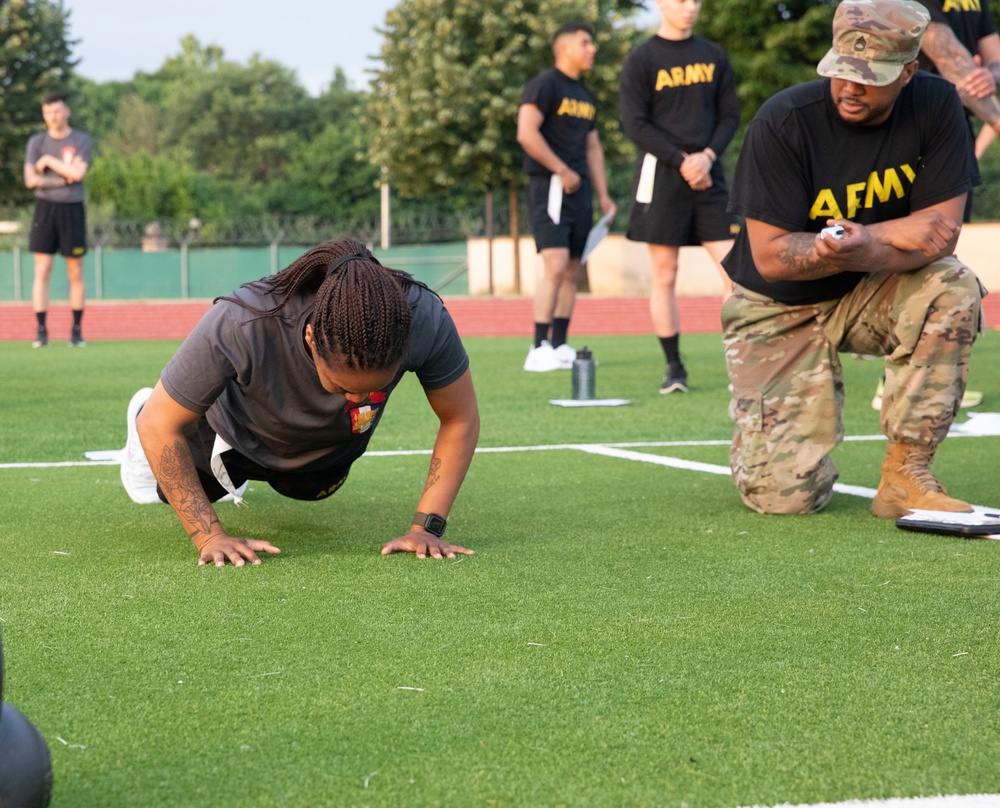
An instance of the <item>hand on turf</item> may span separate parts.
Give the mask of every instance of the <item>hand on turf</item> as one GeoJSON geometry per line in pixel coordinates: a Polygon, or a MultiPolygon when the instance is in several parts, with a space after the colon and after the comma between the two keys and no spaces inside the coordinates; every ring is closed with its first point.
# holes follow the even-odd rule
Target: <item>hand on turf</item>
{"type": "Polygon", "coordinates": [[[473,550],[450,544],[442,539],[422,530],[412,530],[404,536],[391,540],[383,545],[381,554],[386,555],[397,552],[414,552],[418,559],[424,559],[429,555],[434,559],[455,558],[456,553],[471,555],[475,554],[473,550]]]}
{"type": "Polygon", "coordinates": [[[245,539],[230,536],[224,533],[219,533],[214,535],[200,547],[199,566],[213,563],[218,567],[224,566],[227,561],[238,567],[243,566],[248,562],[254,565],[259,565],[261,561],[256,552],[265,552],[269,554],[277,554],[282,551],[267,541],[245,539]]]}

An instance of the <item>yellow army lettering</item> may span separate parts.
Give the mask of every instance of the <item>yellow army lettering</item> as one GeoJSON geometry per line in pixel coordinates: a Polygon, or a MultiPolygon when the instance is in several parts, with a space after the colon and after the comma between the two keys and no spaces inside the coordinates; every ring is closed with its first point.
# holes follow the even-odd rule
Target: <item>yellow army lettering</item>
{"type": "Polygon", "coordinates": [[[677,66],[668,70],[664,69],[658,70],[655,89],[657,92],[666,87],[674,88],[699,83],[709,83],[713,80],[715,64],[695,63],[683,67],[677,66]]]}
{"type": "Polygon", "coordinates": [[[588,102],[570,98],[563,98],[556,115],[562,115],[589,120],[594,120],[596,113],[596,109],[594,105],[588,102]]]}
{"type": "Polygon", "coordinates": [[[832,189],[827,188],[819,191],[809,213],[810,219],[843,218],[852,219],[860,208],[866,209],[874,207],[875,199],[883,203],[888,201],[892,195],[902,200],[906,194],[900,172],[911,187],[915,177],[915,172],[907,163],[897,169],[893,168],[886,169],[881,179],[877,172],[872,172],[866,181],[848,184],[845,189],[847,208],[846,215],[842,210],[835,197],[832,189]]]}
{"type": "Polygon", "coordinates": [[[950,11],[981,11],[981,4],[980,0],[946,0],[943,4],[942,11],[946,13],[950,11]]]}
{"type": "Polygon", "coordinates": [[[336,492],[346,481],[347,477],[345,476],[337,481],[329,488],[318,493],[315,498],[317,500],[326,498],[336,492]]]}

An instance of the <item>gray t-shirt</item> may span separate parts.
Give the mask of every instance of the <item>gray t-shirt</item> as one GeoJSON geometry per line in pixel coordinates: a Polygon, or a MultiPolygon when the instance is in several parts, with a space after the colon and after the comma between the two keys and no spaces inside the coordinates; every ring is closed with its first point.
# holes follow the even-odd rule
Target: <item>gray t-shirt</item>
{"type": "MultiPolygon", "coordinates": [[[[86,165],[91,163],[92,140],[88,134],[73,129],[67,137],[60,139],[52,138],[47,131],[32,136],[27,143],[25,164],[33,166],[42,155],[49,154],[70,164],[78,155],[86,165]]],[[[51,188],[35,188],[35,198],[58,203],[84,202],[84,188],[82,182],[75,182],[63,186],[51,188]]],[[[59,176],[48,167],[43,174],[47,176],[59,176]]]]}
{"type": "MultiPolygon", "coordinates": [[[[292,471],[315,463],[315,468],[348,465],[363,454],[393,390],[407,370],[415,372],[424,389],[440,389],[457,380],[469,367],[469,359],[448,311],[438,297],[414,285],[407,294],[413,316],[408,355],[392,383],[360,404],[349,403],[343,395],[332,395],[321,387],[313,358],[304,341],[304,329],[311,316],[315,294],[294,295],[276,315],[261,315],[228,301],[220,300],[206,313],[164,369],[160,379],[169,395],[184,408],[206,415],[210,427],[237,451],[267,468],[292,471]]],[[[257,285],[238,289],[232,294],[257,309],[269,309],[279,301],[257,285]]]]}

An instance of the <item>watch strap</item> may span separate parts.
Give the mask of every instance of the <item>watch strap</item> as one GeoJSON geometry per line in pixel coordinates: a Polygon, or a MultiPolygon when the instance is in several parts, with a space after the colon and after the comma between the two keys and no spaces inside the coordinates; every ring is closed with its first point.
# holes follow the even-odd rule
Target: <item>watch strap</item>
{"type": "Polygon", "coordinates": [[[412,524],[420,526],[432,534],[438,537],[442,537],[447,525],[447,519],[435,513],[430,513],[416,512],[413,517],[412,524]]]}

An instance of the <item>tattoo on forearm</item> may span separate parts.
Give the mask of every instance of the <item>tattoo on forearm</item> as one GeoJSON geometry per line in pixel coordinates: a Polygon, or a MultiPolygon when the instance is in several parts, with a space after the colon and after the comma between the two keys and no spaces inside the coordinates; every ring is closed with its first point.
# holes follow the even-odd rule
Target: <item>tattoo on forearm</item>
{"type": "MultiPolygon", "coordinates": [[[[976,67],[973,57],[965,47],[948,28],[941,23],[932,23],[924,39],[924,48],[940,74],[955,84],[963,105],[977,115],[980,119],[992,124],[1000,118],[1000,108],[995,97],[991,96],[978,98],[968,93],[964,86],[964,81],[976,67]]],[[[991,64],[989,71],[993,72],[991,64]]]]}
{"type": "Polygon", "coordinates": [[[437,457],[432,457],[427,480],[424,490],[425,492],[440,480],[439,474],[442,464],[442,460],[437,457]]]}
{"type": "Polygon", "coordinates": [[[785,246],[776,254],[776,259],[791,271],[792,278],[796,280],[809,280],[824,277],[829,273],[823,261],[816,256],[813,249],[814,236],[807,234],[792,234],[785,238],[785,246]]]}
{"type": "Polygon", "coordinates": [[[210,535],[212,529],[219,521],[199,481],[190,456],[190,452],[183,440],[179,440],[172,446],[165,447],[161,455],[156,473],[157,480],[167,499],[181,517],[196,527],[187,533],[196,544],[199,533],[206,537],[210,535]]]}

